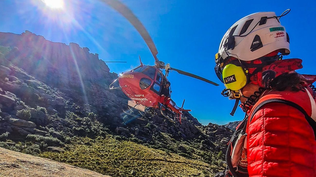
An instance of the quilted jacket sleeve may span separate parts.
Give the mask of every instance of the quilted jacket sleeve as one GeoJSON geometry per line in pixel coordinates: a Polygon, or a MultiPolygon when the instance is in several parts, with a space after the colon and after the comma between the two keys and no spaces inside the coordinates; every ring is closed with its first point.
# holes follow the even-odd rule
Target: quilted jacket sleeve
{"type": "Polygon", "coordinates": [[[250,177],[316,177],[316,148],[313,130],[306,120],[303,114],[298,110],[288,105],[280,103],[270,103],[265,105],[257,111],[252,120],[248,122],[247,139],[248,172],[250,177]]]}

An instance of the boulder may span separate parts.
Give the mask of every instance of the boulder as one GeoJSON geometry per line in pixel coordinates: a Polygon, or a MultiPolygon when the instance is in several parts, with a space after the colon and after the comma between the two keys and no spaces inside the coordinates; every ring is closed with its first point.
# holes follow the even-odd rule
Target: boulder
{"type": "Polygon", "coordinates": [[[4,122],[0,123],[1,130],[0,131],[0,132],[5,133],[3,132],[7,132],[11,133],[13,131],[11,127],[11,125],[6,122],[4,122]]]}
{"type": "Polygon", "coordinates": [[[46,114],[44,112],[37,109],[31,108],[31,116],[30,121],[34,122],[37,125],[46,126],[48,122],[48,118],[46,114]]]}
{"type": "Polygon", "coordinates": [[[22,120],[23,119],[10,118],[9,121],[10,124],[18,127],[33,128],[37,127],[36,126],[36,124],[30,121],[22,120]]]}
{"type": "Polygon", "coordinates": [[[15,105],[15,99],[6,95],[0,94],[0,102],[3,106],[4,105],[8,107],[13,107],[11,106],[15,105]]]}
{"type": "Polygon", "coordinates": [[[28,136],[26,135],[30,134],[32,133],[20,127],[16,126],[12,126],[12,129],[16,132],[20,134],[22,136],[28,136]]]}
{"type": "Polygon", "coordinates": [[[2,78],[7,77],[10,73],[11,72],[10,68],[6,67],[2,65],[0,65],[0,78],[2,78]]]}

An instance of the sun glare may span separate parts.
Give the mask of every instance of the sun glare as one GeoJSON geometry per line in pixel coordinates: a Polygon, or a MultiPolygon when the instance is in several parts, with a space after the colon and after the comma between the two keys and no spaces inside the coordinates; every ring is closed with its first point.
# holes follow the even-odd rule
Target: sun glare
{"type": "Polygon", "coordinates": [[[63,9],[64,7],[64,1],[62,0],[42,0],[45,5],[50,8],[55,9],[63,9]]]}

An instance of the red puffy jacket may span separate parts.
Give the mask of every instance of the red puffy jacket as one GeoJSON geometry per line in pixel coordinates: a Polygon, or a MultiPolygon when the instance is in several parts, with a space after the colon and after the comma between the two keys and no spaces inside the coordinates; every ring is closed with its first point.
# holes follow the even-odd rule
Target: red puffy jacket
{"type": "MultiPolygon", "coordinates": [[[[253,118],[248,120],[247,133],[247,146],[248,172],[250,177],[316,177],[316,144],[314,132],[312,128],[301,111],[289,105],[281,103],[267,103],[254,114],[253,118]]],[[[303,108],[310,117],[315,118],[316,111],[315,100],[315,95],[312,96],[313,92],[310,88],[308,91],[290,92],[292,91],[266,91],[254,106],[252,110],[262,102],[272,98],[277,98],[294,102],[303,108]]]]}

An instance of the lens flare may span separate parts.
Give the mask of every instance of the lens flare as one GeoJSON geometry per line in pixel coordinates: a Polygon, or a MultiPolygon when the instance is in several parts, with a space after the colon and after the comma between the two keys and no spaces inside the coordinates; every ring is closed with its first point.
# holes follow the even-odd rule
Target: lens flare
{"type": "Polygon", "coordinates": [[[45,5],[50,8],[55,9],[63,9],[64,7],[64,1],[62,0],[42,0],[45,5]]]}

